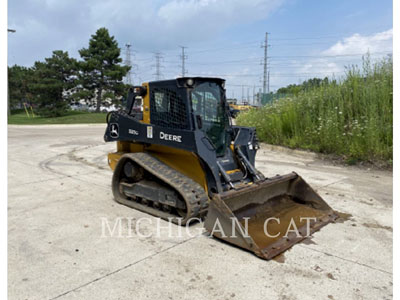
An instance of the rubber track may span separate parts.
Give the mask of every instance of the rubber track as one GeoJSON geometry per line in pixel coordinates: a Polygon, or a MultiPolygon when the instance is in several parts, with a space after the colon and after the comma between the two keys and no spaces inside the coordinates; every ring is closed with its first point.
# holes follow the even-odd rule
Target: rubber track
{"type": "MultiPolygon", "coordinates": [[[[143,152],[137,153],[127,153],[122,156],[132,160],[148,172],[162,181],[166,183],[176,190],[183,198],[185,200],[187,209],[187,215],[181,219],[181,223],[182,225],[186,224],[187,220],[191,218],[198,218],[204,216],[207,211],[208,205],[208,196],[202,186],[188,177],[167,165],[156,158],[149,153],[143,152]]],[[[166,219],[165,214],[160,210],[159,217],[166,219]]]]}

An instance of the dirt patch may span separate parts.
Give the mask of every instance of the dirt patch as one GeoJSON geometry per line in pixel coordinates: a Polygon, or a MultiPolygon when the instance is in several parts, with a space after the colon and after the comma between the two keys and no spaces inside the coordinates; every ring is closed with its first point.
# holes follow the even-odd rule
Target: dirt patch
{"type": "Polygon", "coordinates": [[[273,258],[273,260],[279,263],[283,263],[285,262],[285,258],[284,253],[282,253],[278,255],[273,258]]]}
{"type": "Polygon", "coordinates": [[[350,214],[337,211],[334,211],[335,213],[338,217],[339,218],[335,219],[335,223],[344,223],[346,221],[350,220],[353,216],[350,214]]]}
{"type": "Polygon", "coordinates": [[[85,150],[92,147],[96,146],[98,145],[92,145],[82,148],[76,148],[66,154],[67,157],[71,160],[82,163],[89,166],[94,167],[101,170],[106,170],[109,168],[102,166],[101,166],[95,163],[87,161],[85,158],[76,156],[75,152],[76,153],[78,151],[85,150]]]}
{"type": "Polygon", "coordinates": [[[364,223],[362,224],[364,227],[378,229],[383,229],[387,230],[391,232],[393,232],[393,228],[389,226],[385,226],[375,223],[364,223]]]}
{"type": "Polygon", "coordinates": [[[314,245],[318,244],[316,243],[310,238],[306,238],[300,242],[303,244],[310,245],[314,245]]]}
{"type": "Polygon", "coordinates": [[[324,270],[317,265],[315,265],[313,269],[314,270],[318,272],[322,272],[324,270]]]}
{"type": "Polygon", "coordinates": [[[326,275],[329,279],[334,280],[338,280],[331,274],[333,273],[327,273],[326,275]]]}

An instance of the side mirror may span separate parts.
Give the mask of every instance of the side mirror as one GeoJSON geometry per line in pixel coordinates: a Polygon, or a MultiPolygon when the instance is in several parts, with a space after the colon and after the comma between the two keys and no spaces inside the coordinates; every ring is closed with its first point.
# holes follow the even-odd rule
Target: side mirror
{"type": "Polygon", "coordinates": [[[201,129],[202,127],[202,119],[200,115],[196,115],[196,119],[198,128],[201,129]]]}

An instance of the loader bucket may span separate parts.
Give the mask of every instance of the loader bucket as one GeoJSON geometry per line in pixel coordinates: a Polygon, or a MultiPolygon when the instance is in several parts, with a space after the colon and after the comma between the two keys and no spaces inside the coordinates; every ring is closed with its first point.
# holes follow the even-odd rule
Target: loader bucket
{"type": "Polygon", "coordinates": [[[266,179],[260,183],[255,183],[245,188],[238,190],[231,190],[221,194],[217,194],[212,198],[204,225],[207,230],[216,237],[253,252],[258,256],[265,259],[270,259],[291,247],[296,243],[308,237],[314,232],[337,218],[333,210],[300,176],[293,172],[289,174],[266,179]]]}

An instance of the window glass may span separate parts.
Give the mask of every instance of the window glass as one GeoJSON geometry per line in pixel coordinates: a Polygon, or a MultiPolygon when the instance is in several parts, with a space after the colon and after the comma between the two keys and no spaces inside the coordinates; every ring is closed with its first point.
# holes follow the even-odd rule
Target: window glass
{"type": "Polygon", "coordinates": [[[168,112],[168,102],[169,102],[165,94],[165,93],[156,91],[158,92],[154,92],[154,96],[155,106],[157,112],[168,112]]]}
{"type": "Polygon", "coordinates": [[[222,92],[220,86],[215,83],[209,82],[198,84],[191,92],[191,101],[194,114],[200,116],[202,120],[202,126],[201,130],[205,133],[214,146],[218,155],[222,155],[225,153],[226,145],[226,128],[227,118],[225,112],[223,103],[221,100],[221,94],[222,92]]]}

